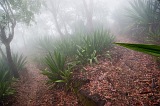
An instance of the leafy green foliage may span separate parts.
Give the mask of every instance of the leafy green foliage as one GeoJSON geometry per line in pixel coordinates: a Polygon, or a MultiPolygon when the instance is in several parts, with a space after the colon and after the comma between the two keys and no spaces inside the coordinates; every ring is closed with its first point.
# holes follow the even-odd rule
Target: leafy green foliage
{"type": "Polygon", "coordinates": [[[156,44],[160,44],[160,29],[158,29],[155,31],[149,32],[148,37],[148,41],[153,43],[156,44]]]}
{"type": "MultiPolygon", "coordinates": [[[[26,62],[27,57],[24,57],[22,53],[20,56],[17,52],[16,54],[13,53],[12,55],[13,61],[16,66],[18,71],[22,71],[20,70],[24,69],[25,65],[26,65],[27,61],[26,62]]],[[[6,68],[4,69],[10,71],[10,69],[6,60],[3,58],[4,59],[0,59],[1,60],[0,64],[3,64],[3,68],[6,68]]],[[[1,65],[1,67],[2,67],[2,66],[1,65]]]]}
{"type": "Polygon", "coordinates": [[[1,59],[0,60],[1,60],[0,63],[0,99],[1,99],[5,96],[11,95],[14,94],[14,90],[11,88],[12,78],[12,77],[9,71],[7,70],[9,69],[5,62],[1,59]]]}
{"type": "Polygon", "coordinates": [[[24,57],[23,54],[20,55],[17,53],[12,55],[13,61],[16,66],[18,71],[20,71],[24,68],[26,63],[27,63],[26,59],[28,58],[26,57],[24,57]]]}
{"type": "Polygon", "coordinates": [[[77,40],[70,37],[67,37],[67,38],[59,40],[56,41],[55,46],[56,50],[60,52],[64,55],[66,56],[70,56],[70,57],[76,54],[76,48],[75,41],[73,40],[77,40]]]}
{"type": "Polygon", "coordinates": [[[77,58],[81,63],[85,63],[88,62],[92,65],[93,62],[97,62],[98,64],[98,61],[96,55],[96,50],[92,51],[94,52],[92,53],[85,47],[81,48],[83,47],[78,46],[79,49],[77,51],[77,58]]]}
{"type": "Polygon", "coordinates": [[[159,21],[159,18],[158,18],[160,14],[159,15],[159,11],[156,10],[159,10],[159,3],[155,0],[132,0],[134,1],[130,1],[129,3],[131,7],[125,10],[129,11],[128,12],[128,17],[130,17],[135,23],[136,24],[146,25],[150,23],[157,22],[159,21]]]}
{"type": "Polygon", "coordinates": [[[112,43],[114,39],[114,38],[109,31],[99,30],[98,30],[93,33],[76,33],[72,35],[68,36],[64,39],[50,38],[42,39],[38,41],[40,43],[37,43],[39,47],[39,49],[45,52],[49,51],[51,52],[55,50],[66,56],[70,58],[73,57],[77,57],[78,61],[81,61],[81,63],[86,63],[88,62],[92,64],[93,62],[97,62],[97,54],[101,54],[102,52],[111,48],[112,47],[112,43]]]}
{"type": "Polygon", "coordinates": [[[43,72],[42,70],[42,74],[47,76],[49,79],[48,83],[62,83],[62,82],[66,84],[67,86],[71,78],[72,73],[70,68],[66,69],[65,66],[65,56],[60,53],[56,51],[55,51],[53,55],[50,53],[46,56],[45,61],[46,66],[47,64],[48,69],[46,68],[43,72]]]}
{"type": "MultiPolygon", "coordinates": [[[[154,0],[134,0],[129,2],[130,5],[131,6],[126,9],[127,13],[126,16],[132,20],[131,24],[133,25],[129,25],[134,35],[144,36],[145,38],[149,37],[147,36],[148,34],[146,33],[150,32],[148,33],[153,32],[151,33],[150,37],[152,38],[153,37],[152,41],[153,40],[155,40],[155,36],[152,33],[155,33],[160,27],[159,20],[160,22],[160,7],[159,9],[160,3],[158,1],[154,0]]],[[[158,36],[156,37],[158,38],[158,36]]]]}
{"type": "Polygon", "coordinates": [[[3,11],[3,16],[6,16],[5,21],[9,21],[10,20],[9,18],[10,17],[11,18],[17,19],[15,20],[18,22],[22,22],[27,24],[31,23],[29,22],[34,20],[34,13],[38,13],[43,1],[41,0],[2,0],[0,1],[1,5],[0,4],[1,8],[3,6],[9,5],[10,6],[10,10],[9,11],[7,10],[8,8],[4,10],[4,7],[2,11],[3,11]],[[13,12],[11,14],[11,11],[15,11],[13,12]],[[10,16],[8,17],[8,16],[8,15],[10,16]]]}
{"type": "Polygon", "coordinates": [[[155,56],[160,57],[160,46],[158,45],[154,45],[140,44],[135,44],[121,43],[115,43],[117,44],[124,47],[137,51],[141,52],[155,56]]]}
{"type": "Polygon", "coordinates": [[[55,46],[54,48],[55,43],[54,45],[55,39],[54,37],[47,36],[43,36],[45,37],[35,38],[35,39],[34,43],[36,48],[42,51],[49,52],[50,50],[50,52],[54,50],[55,46]]]}
{"type": "Polygon", "coordinates": [[[113,40],[114,40],[113,36],[111,36],[109,32],[101,30],[97,30],[99,31],[95,31],[93,34],[85,35],[81,36],[83,37],[82,43],[83,42],[81,46],[77,45],[78,49],[77,50],[77,56],[78,60],[79,60],[83,63],[85,63],[89,61],[90,65],[91,64],[94,62],[98,62],[97,59],[97,54],[101,54],[104,50],[109,50],[107,49],[111,48],[113,40]]]}

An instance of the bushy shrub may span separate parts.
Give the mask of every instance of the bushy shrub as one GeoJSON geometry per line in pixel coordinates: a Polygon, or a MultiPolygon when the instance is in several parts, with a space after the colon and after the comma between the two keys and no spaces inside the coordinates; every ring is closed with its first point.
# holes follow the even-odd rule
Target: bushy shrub
{"type": "Polygon", "coordinates": [[[28,58],[26,57],[24,57],[23,54],[20,55],[17,53],[12,55],[13,61],[16,66],[18,71],[20,71],[24,68],[26,63],[27,63],[26,59],[28,58]]]}
{"type": "Polygon", "coordinates": [[[76,51],[76,47],[75,42],[71,37],[67,37],[69,38],[61,39],[57,40],[55,44],[55,48],[57,48],[55,50],[60,52],[62,54],[66,56],[70,56],[70,57],[74,55],[75,55],[76,51]]]}
{"type": "Polygon", "coordinates": [[[83,63],[87,63],[89,61],[91,63],[98,60],[96,59],[97,55],[97,54],[101,54],[102,52],[111,48],[114,38],[109,31],[101,30],[96,30],[95,32],[91,33],[75,33],[63,39],[58,39],[56,38],[51,40],[41,39],[40,43],[38,44],[41,44],[39,48],[45,48],[40,50],[55,51],[57,51],[62,54],[68,57],[77,57],[78,61],[81,61],[83,63]],[[46,49],[47,46],[43,46],[45,45],[50,45],[49,48],[46,49]],[[53,44],[52,46],[49,44],[53,44]],[[47,44],[44,44],[45,43],[47,44]],[[49,49],[51,50],[48,50],[49,49]]]}
{"type": "Polygon", "coordinates": [[[71,69],[69,68],[67,69],[65,65],[66,60],[65,56],[60,53],[56,51],[52,54],[50,53],[45,57],[45,61],[44,61],[47,66],[47,68],[46,69],[42,71],[42,74],[47,76],[49,79],[48,83],[66,83],[64,84],[68,85],[72,75],[71,69]]]}
{"type": "Polygon", "coordinates": [[[158,0],[130,0],[129,3],[125,9],[126,10],[125,15],[126,19],[125,19],[126,21],[122,23],[128,23],[124,25],[127,27],[128,27],[128,33],[129,31],[131,36],[132,34],[136,39],[137,40],[143,41],[143,42],[147,40],[148,37],[152,39],[150,40],[155,40],[156,42],[156,37],[158,40],[159,36],[155,36],[155,34],[160,27],[160,7],[159,9],[160,4],[158,0]],[[128,21],[129,20],[131,21],[128,21]],[[148,34],[149,33],[151,34],[148,34]]]}
{"type": "Polygon", "coordinates": [[[44,37],[36,38],[34,42],[33,40],[35,47],[39,50],[40,50],[44,52],[49,52],[50,50],[50,52],[54,50],[55,46],[55,42],[56,38],[48,36],[42,36],[44,37]]]}
{"type": "Polygon", "coordinates": [[[102,52],[111,48],[113,40],[114,40],[114,37],[107,31],[99,30],[97,31],[96,31],[92,34],[83,35],[82,37],[83,39],[82,38],[82,43],[81,45],[77,45],[78,49],[77,47],[77,56],[78,60],[79,60],[83,63],[87,62],[88,61],[89,61],[91,65],[93,61],[98,62],[97,59],[97,54],[101,54],[102,52]]]}
{"type": "Polygon", "coordinates": [[[5,62],[3,61],[5,60],[0,59],[1,60],[0,63],[0,100],[5,96],[11,95],[15,92],[14,91],[11,87],[12,79],[12,75],[11,75],[9,70],[7,69],[9,69],[5,62]]]}
{"type": "Polygon", "coordinates": [[[153,32],[149,32],[148,37],[148,41],[154,44],[160,44],[160,29],[157,30],[153,32]]]}

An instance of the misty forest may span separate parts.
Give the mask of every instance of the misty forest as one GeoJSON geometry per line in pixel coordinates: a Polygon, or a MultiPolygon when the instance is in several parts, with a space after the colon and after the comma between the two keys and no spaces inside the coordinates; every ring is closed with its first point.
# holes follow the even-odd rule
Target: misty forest
{"type": "Polygon", "coordinates": [[[0,106],[160,106],[160,0],[0,0],[0,106]]]}

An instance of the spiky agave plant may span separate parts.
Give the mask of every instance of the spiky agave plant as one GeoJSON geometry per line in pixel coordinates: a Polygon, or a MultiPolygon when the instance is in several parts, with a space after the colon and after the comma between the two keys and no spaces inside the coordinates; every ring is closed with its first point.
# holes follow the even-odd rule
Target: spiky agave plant
{"type": "Polygon", "coordinates": [[[67,69],[65,66],[66,59],[65,56],[60,53],[56,51],[53,54],[49,53],[46,57],[44,61],[47,66],[47,68],[46,69],[42,71],[42,74],[47,76],[49,78],[48,83],[65,83],[67,86],[69,83],[70,78],[71,80],[71,76],[72,74],[71,69],[67,69]]]}
{"type": "Polygon", "coordinates": [[[72,39],[74,38],[68,37],[64,38],[66,39],[60,39],[55,42],[55,46],[56,50],[57,51],[61,52],[63,55],[68,56],[70,57],[75,55],[76,53],[76,46],[74,42],[76,42],[72,39]]]}
{"type": "Polygon", "coordinates": [[[14,94],[14,91],[11,87],[12,80],[12,76],[7,65],[6,65],[5,61],[2,60],[4,59],[0,59],[1,60],[0,63],[0,100],[5,96],[11,95],[14,94]]]}
{"type": "Polygon", "coordinates": [[[55,43],[54,45],[56,38],[49,36],[42,36],[37,39],[37,37],[34,42],[37,49],[44,52],[53,52],[54,48],[55,50],[55,45],[54,47],[55,43]]]}
{"type": "Polygon", "coordinates": [[[160,7],[159,9],[160,5],[160,1],[159,3],[157,0],[130,0],[129,3],[130,6],[126,8],[126,17],[127,15],[128,19],[133,20],[127,25],[130,26],[130,30],[134,30],[132,31],[134,35],[137,35],[147,37],[146,35],[147,35],[146,33],[150,32],[154,32],[158,29],[160,28],[160,7]]]}
{"type": "Polygon", "coordinates": [[[14,54],[14,52],[12,55],[14,64],[16,65],[18,71],[21,71],[25,66],[27,62],[26,58],[27,59],[27,57],[25,57],[23,54],[19,55],[18,53],[14,54]]]}
{"type": "Polygon", "coordinates": [[[92,62],[98,62],[97,59],[97,54],[101,54],[102,52],[107,50],[111,48],[112,44],[112,43],[114,40],[114,38],[109,31],[99,30],[95,31],[94,33],[88,34],[82,36],[83,40],[82,38],[82,44],[84,45],[77,45],[77,58],[83,63],[87,63],[89,61],[92,65],[92,62]]]}

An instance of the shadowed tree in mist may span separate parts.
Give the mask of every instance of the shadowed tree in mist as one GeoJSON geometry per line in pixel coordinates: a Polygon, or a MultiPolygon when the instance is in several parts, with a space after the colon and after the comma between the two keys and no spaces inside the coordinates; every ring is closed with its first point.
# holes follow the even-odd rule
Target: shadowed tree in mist
{"type": "Polygon", "coordinates": [[[14,37],[14,33],[15,27],[17,23],[17,22],[21,22],[26,24],[29,25],[32,20],[33,22],[34,18],[34,13],[37,13],[41,5],[41,1],[39,0],[0,0],[0,39],[2,43],[5,46],[6,50],[6,55],[9,67],[10,67],[11,71],[11,72],[15,78],[18,78],[19,76],[17,68],[14,63],[12,57],[10,44],[14,37]]]}

